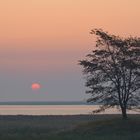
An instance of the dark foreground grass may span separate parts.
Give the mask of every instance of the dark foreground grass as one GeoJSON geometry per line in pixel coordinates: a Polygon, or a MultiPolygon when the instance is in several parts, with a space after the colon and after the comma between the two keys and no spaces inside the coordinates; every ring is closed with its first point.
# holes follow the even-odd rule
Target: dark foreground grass
{"type": "Polygon", "coordinates": [[[93,116],[89,115],[76,115],[74,116],[0,116],[0,140],[140,140],[140,115],[129,115],[129,118],[126,120],[122,120],[120,115],[97,115],[93,116]]]}

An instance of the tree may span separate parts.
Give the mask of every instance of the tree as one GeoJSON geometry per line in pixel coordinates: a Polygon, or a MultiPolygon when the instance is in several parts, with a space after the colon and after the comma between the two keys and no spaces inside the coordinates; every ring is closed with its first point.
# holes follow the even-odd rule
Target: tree
{"type": "Polygon", "coordinates": [[[140,38],[136,37],[121,38],[121,37],[109,34],[108,32],[105,32],[101,29],[93,29],[95,30],[91,30],[91,34],[95,34],[97,36],[96,45],[94,49],[91,53],[87,55],[85,60],[82,60],[78,63],[83,66],[83,72],[85,76],[86,74],[86,86],[89,89],[85,92],[92,95],[91,96],[87,101],[93,103],[93,102],[100,103],[101,105],[99,109],[93,112],[99,112],[111,107],[116,107],[114,106],[120,107],[122,114],[123,119],[127,118],[127,109],[130,109],[139,110],[138,108],[140,101],[140,38]]]}

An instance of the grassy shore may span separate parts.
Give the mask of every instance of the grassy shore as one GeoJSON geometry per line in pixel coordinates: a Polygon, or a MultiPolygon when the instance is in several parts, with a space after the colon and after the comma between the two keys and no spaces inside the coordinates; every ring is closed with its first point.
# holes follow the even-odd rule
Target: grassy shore
{"type": "Polygon", "coordinates": [[[23,116],[19,115],[17,116],[0,116],[0,140],[140,140],[140,115],[129,115],[129,118],[126,120],[122,120],[120,115],[83,115],[61,116],[23,116]]]}

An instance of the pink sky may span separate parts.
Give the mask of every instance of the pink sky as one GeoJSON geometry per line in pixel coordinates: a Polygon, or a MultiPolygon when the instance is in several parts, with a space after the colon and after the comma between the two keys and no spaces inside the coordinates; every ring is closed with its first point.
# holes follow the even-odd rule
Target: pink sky
{"type": "MultiPolygon", "coordinates": [[[[55,74],[62,75],[69,73],[68,76],[76,75],[82,72],[80,68],[77,64],[79,59],[82,59],[87,53],[91,51],[94,46],[93,36],[89,34],[90,30],[94,28],[103,28],[104,30],[116,35],[127,36],[131,35],[136,36],[140,36],[140,27],[139,29],[140,21],[140,0],[1,0],[0,4],[0,70],[2,75],[23,74],[28,76],[34,74],[34,78],[35,79],[30,78],[29,81],[37,79],[35,76],[40,77],[50,76],[55,74]]],[[[78,92],[78,87],[77,89],[73,92],[78,92]]],[[[77,77],[77,80],[81,77],[77,77]]]]}
{"type": "MultiPolygon", "coordinates": [[[[59,67],[59,63],[63,67],[68,64],[69,66],[75,64],[74,61],[82,56],[83,52],[86,52],[92,48],[92,38],[89,34],[89,31],[93,28],[102,28],[107,31],[120,35],[140,35],[140,9],[139,11],[140,1],[138,0],[116,0],[118,1],[110,0],[48,0],[26,0],[22,1],[16,0],[2,0],[0,3],[0,20],[1,18],[0,27],[0,53],[6,56],[0,60],[3,66],[11,68],[13,64],[15,68],[19,67],[23,67],[25,62],[27,66],[35,67],[38,65],[44,66],[40,63],[47,63],[46,67],[51,67],[50,65],[55,65],[59,67]]],[[[52,70],[54,67],[52,66],[52,70]]]]}

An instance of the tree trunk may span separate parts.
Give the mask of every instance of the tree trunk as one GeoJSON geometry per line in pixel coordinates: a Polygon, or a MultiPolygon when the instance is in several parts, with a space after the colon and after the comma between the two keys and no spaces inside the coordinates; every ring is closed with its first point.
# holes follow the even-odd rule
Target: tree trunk
{"type": "Polygon", "coordinates": [[[123,119],[127,119],[126,107],[123,107],[121,108],[122,112],[122,117],[123,119]]]}

